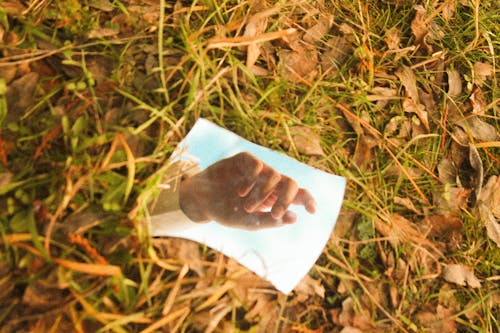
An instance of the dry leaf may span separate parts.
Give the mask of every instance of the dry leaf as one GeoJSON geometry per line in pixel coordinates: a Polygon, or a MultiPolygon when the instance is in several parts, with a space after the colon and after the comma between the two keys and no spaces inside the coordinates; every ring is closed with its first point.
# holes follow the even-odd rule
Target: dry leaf
{"type": "Polygon", "coordinates": [[[403,198],[396,196],[393,199],[394,203],[398,205],[400,205],[407,208],[408,209],[419,215],[423,214],[422,213],[421,211],[417,210],[412,201],[408,198],[403,198]]]}
{"type": "MultiPolygon", "coordinates": [[[[415,113],[420,121],[424,128],[427,133],[430,131],[429,127],[428,118],[428,114],[423,104],[416,103],[414,100],[407,98],[403,101],[403,110],[406,112],[411,113],[415,113]]],[[[413,135],[414,137],[417,135],[413,135]]]]}
{"type": "Polygon", "coordinates": [[[456,10],[456,0],[445,0],[445,3],[443,4],[441,17],[446,21],[448,21],[453,18],[453,16],[456,10]]]}
{"type": "Polygon", "coordinates": [[[449,186],[445,186],[440,189],[437,189],[433,194],[434,203],[436,207],[439,212],[448,213],[460,213],[462,208],[463,210],[467,205],[471,190],[456,186],[451,187],[449,186]]]}
{"type": "Polygon", "coordinates": [[[459,96],[462,92],[462,84],[461,77],[459,71],[454,69],[449,69],[451,70],[447,70],[448,82],[448,91],[447,93],[449,98],[453,99],[459,96]]]}
{"type": "MultiPolygon", "coordinates": [[[[6,84],[8,84],[16,77],[17,71],[17,66],[15,65],[7,65],[9,66],[0,67],[0,78],[2,78],[4,79],[6,84]]],[[[2,39],[0,37],[0,45],[1,43],[2,39]]],[[[5,63],[1,65],[6,65],[5,63]]]]}
{"type": "Polygon", "coordinates": [[[478,197],[477,203],[480,218],[486,227],[488,237],[500,247],[500,176],[491,176],[478,197]]]}
{"type": "Polygon", "coordinates": [[[37,85],[39,78],[39,74],[31,72],[13,81],[8,87],[6,95],[7,98],[8,108],[9,111],[5,120],[5,123],[13,122],[17,120],[28,107],[34,103],[34,98],[35,89],[37,85]]]}
{"type": "Polygon", "coordinates": [[[89,2],[89,6],[100,10],[105,12],[109,12],[113,10],[114,8],[112,3],[108,0],[92,0],[89,2]]]}
{"type": "Polygon", "coordinates": [[[321,66],[322,72],[332,71],[339,68],[339,67],[345,60],[350,53],[352,49],[352,45],[345,36],[332,36],[326,43],[327,50],[320,55],[321,66]]]}
{"type": "Polygon", "coordinates": [[[303,37],[303,39],[305,42],[313,44],[314,43],[319,42],[323,39],[330,29],[332,22],[333,18],[330,16],[326,16],[328,17],[320,17],[319,22],[307,30],[306,31],[303,37]]]}
{"type": "Polygon", "coordinates": [[[445,308],[441,305],[437,305],[436,314],[429,311],[424,311],[417,313],[416,317],[420,324],[425,328],[425,332],[432,333],[456,333],[457,329],[455,321],[452,315],[451,311],[445,308]]]}
{"type": "Polygon", "coordinates": [[[320,279],[314,279],[307,274],[294,289],[297,295],[298,302],[303,302],[311,297],[316,295],[324,299],[325,293],[325,289],[322,285],[320,279]]]}
{"type": "Polygon", "coordinates": [[[318,155],[325,155],[321,147],[321,143],[319,135],[314,132],[311,128],[304,126],[294,126],[289,128],[290,134],[293,141],[294,145],[298,152],[307,155],[311,156],[318,155]]]}
{"type": "Polygon", "coordinates": [[[349,297],[342,302],[342,309],[338,317],[338,321],[341,326],[348,327],[354,327],[359,329],[368,331],[373,328],[368,310],[364,309],[358,310],[358,308],[355,309],[354,304],[352,297],[349,297]]]}
{"type": "Polygon", "coordinates": [[[477,288],[481,287],[481,283],[474,274],[473,269],[463,265],[459,264],[450,264],[445,267],[443,271],[443,275],[444,279],[448,282],[454,283],[461,286],[465,286],[467,285],[473,288],[477,288]]]}
{"type": "Polygon", "coordinates": [[[482,86],[486,80],[492,76],[493,76],[494,72],[494,66],[489,63],[480,62],[476,62],[473,66],[473,75],[474,81],[472,82],[478,86],[482,86]]]}
{"type": "Polygon", "coordinates": [[[98,38],[113,37],[117,35],[118,33],[115,29],[107,28],[98,28],[90,31],[87,36],[89,39],[98,38]]]}
{"type": "MultiPolygon", "coordinates": [[[[272,8],[259,13],[252,16],[248,19],[243,36],[248,37],[254,37],[264,33],[267,27],[268,17],[272,15],[277,12],[277,8],[272,8]]],[[[261,42],[256,42],[248,45],[247,50],[247,54],[246,65],[251,71],[261,53],[261,42]]]]}
{"type": "Polygon", "coordinates": [[[492,125],[483,121],[477,116],[473,116],[459,121],[458,120],[457,125],[461,127],[475,139],[484,142],[496,141],[498,137],[498,133],[496,128],[492,125]]]}
{"type": "Polygon", "coordinates": [[[421,5],[415,5],[414,8],[416,12],[415,16],[411,23],[411,30],[414,35],[416,40],[416,44],[422,46],[428,54],[432,54],[432,47],[427,43],[426,38],[429,33],[429,24],[427,23],[425,18],[426,12],[425,8],[421,5]]]}
{"type": "Polygon", "coordinates": [[[484,173],[482,160],[476,147],[472,144],[470,144],[469,147],[469,160],[472,167],[476,172],[473,176],[474,190],[476,194],[476,196],[480,196],[481,189],[482,189],[484,173]]]}
{"type": "Polygon", "coordinates": [[[279,67],[284,78],[292,82],[300,82],[303,80],[309,80],[314,78],[317,74],[316,67],[318,63],[318,55],[316,49],[312,48],[298,47],[293,50],[282,50],[278,52],[279,60],[279,67]]]}
{"type": "Polygon", "coordinates": [[[9,172],[1,172],[0,175],[0,188],[2,188],[2,189],[8,185],[11,181],[13,176],[13,174],[9,172]]]}
{"type": "Polygon", "coordinates": [[[384,40],[387,45],[389,50],[397,50],[401,47],[399,47],[400,43],[400,30],[394,27],[386,31],[386,35],[384,40]]]}
{"type": "Polygon", "coordinates": [[[453,237],[459,236],[462,229],[463,225],[462,221],[456,215],[448,214],[438,214],[427,217],[421,223],[421,224],[431,229],[429,235],[436,238],[443,238],[450,239],[453,237]]]}
{"type": "Polygon", "coordinates": [[[475,88],[472,94],[470,95],[469,100],[471,101],[472,107],[472,113],[478,115],[484,115],[487,109],[486,106],[487,106],[487,102],[484,96],[483,92],[479,87],[475,87],[475,88]]]}
{"type": "Polygon", "coordinates": [[[439,179],[444,183],[442,184],[452,184],[452,185],[456,183],[456,178],[458,173],[458,169],[455,167],[454,163],[451,159],[445,158],[443,158],[439,163],[437,167],[438,171],[438,175],[439,179]]]}
{"type": "Polygon", "coordinates": [[[350,326],[346,326],[348,327],[344,327],[340,332],[341,333],[364,333],[363,331],[357,328],[352,327],[350,326]]]}
{"type": "Polygon", "coordinates": [[[360,135],[353,158],[353,163],[361,170],[365,170],[369,166],[373,159],[373,152],[374,148],[378,146],[378,140],[374,137],[370,135],[360,135]]]}

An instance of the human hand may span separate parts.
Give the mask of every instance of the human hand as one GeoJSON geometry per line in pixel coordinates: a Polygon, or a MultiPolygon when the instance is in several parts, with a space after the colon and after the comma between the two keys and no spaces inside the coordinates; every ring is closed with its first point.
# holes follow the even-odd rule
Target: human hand
{"type": "Polygon", "coordinates": [[[288,209],[291,204],[304,206],[309,213],[314,213],[316,204],[311,194],[306,190],[298,187],[294,180],[278,172],[250,153],[244,152],[215,163],[202,172],[192,177],[186,179],[181,183],[179,200],[181,208],[190,219],[196,222],[213,220],[227,226],[250,230],[254,230],[294,223],[297,219],[297,215],[288,209]]]}

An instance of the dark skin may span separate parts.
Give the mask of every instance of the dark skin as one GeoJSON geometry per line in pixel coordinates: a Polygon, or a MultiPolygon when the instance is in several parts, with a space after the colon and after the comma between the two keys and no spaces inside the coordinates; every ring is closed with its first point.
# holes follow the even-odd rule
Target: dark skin
{"type": "Polygon", "coordinates": [[[298,187],[295,181],[289,177],[281,174],[250,153],[244,152],[215,163],[202,172],[181,182],[179,202],[182,210],[190,219],[196,222],[203,222],[213,220],[227,226],[250,230],[254,230],[275,227],[296,222],[298,216],[289,210],[290,204],[301,205],[310,213],[314,214],[316,204],[312,196],[307,190],[298,187]]]}

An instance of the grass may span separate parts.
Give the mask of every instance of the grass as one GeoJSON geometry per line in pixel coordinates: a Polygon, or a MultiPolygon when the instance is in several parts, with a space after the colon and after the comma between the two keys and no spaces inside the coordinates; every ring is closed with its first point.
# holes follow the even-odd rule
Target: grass
{"type": "Polygon", "coordinates": [[[0,145],[0,331],[154,332],[340,332],[344,326],[371,332],[498,332],[500,252],[477,212],[477,172],[469,161],[468,144],[477,146],[483,171],[483,185],[500,171],[498,132],[500,8],[497,1],[422,1],[424,26],[413,26],[417,11],[412,1],[194,1],[32,1],[0,1],[0,145]],[[153,194],[170,155],[198,117],[204,117],[256,143],[280,151],[309,164],[349,179],[339,226],[309,276],[326,292],[299,291],[287,296],[217,252],[182,240],[149,240],[142,225],[148,200],[153,194]],[[293,49],[292,39],[279,38],[263,44],[256,64],[268,72],[259,77],[247,65],[245,46],[210,47],[216,42],[232,43],[244,34],[249,18],[267,8],[276,8],[262,33],[283,31],[292,27],[303,33],[325,18],[333,25],[308,47],[308,60],[322,54],[327,65],[315,64],[316,76],[285,74],[282,64],[288,60],[280,51],[293,49]],[[483,97],[480,119],[495,129],[496,139],[484,142],[479,136],[487,130],[463,126],[467,146],[457,145],[457,121],[472,118],[472,94],[483,97]],[[320,138],[324,156],[309,156],[293,145],[286,150],[291,126],[309,126],[320,138]],[[482,283],[478,289],[445,281],[443,269],[452,263],[471,267],[482,283]],[[413,83],[428,116],[428,132],[419,116],[403,106],[413,83]],[[439,169],[444,159],[454,160],[455,183],[442,181],[439,169]],[[458,70],[462,88],[457,96],[450,97],[450,70],[458,70]],[[405,66],[412,69],[416,81],[405,82],[397,75],[405,66]],[[414,30],[432,26],[425,44],[417,41],[414,30]],[[491,65],[492,71],[482,79],[474,67],[479,62],[491,65]],[[445,216],[442,228],[429,229],[426,219],[438,224],[438,216],[445,216]],[[346,46],[336,53],[329,53],[336,38],[346,46]],[[391,49],[389,41],[395,31],[399,42],[391,49]],[[458,220],[460,227],[449,226],[458,220]]]}

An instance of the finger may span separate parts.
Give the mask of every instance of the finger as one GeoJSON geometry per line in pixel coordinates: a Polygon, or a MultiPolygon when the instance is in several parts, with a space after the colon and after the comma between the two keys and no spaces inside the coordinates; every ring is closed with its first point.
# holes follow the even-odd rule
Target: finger
{"type": "Polygon", "coordinates": [[[266,199],[257,209],[257,211],[261,212],[273,207],[276,202],[278,198],[278,196],[275,191],[270,195],[266,199]]]}
{"type": "Polygon", "coordinates": [[[278,198],[276,202],[272,207],[271,213],[274,218],[282,218],[289,206],[295,198],[299,190],[297,185],[295,181],[288,177],[282,177],[280,182],[278,185],[278,198]]]}
{"type": "Polygon", "coordinates": [[[246,152],[237,154],[233,158],[238,172],[240,184],[238,194],[241,197],[245,197],[252,189],[260,172],[261,172],[264,166],[263,162],[251,154],[246,152]]]}
{"type": "Polygon", "coordinates": [[[254,185],[247,197],[244,207],[247,212],[251,213],[255,211],[273,192],[281,179],[281,175],[273,169],[265,165],[260,173],[257,178],[254,185]]]}
{"type": "Polygon", "coordinates": [[[265,213],[261,212],[249,214],[249,219],[246,225],[246,229],[252,230],[256,230],[272,228],[284,226],[284,225],[293,223],[297,220],[297,216],[293,212],[289,212],[289,215],[285,214],[286,220],[281,218],[275,219],[270,212],[265,213]]]}
{"type": "Polygon", "coordinates": [[[310,192],[302,188],[300,188],[297,193],[293,201],[293,203],[299,205],[303,205],[308,212],[312,214],[316,213],[316,203],[310,192]]]}

